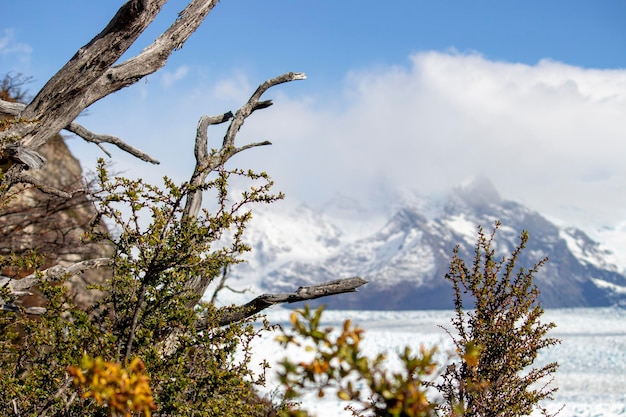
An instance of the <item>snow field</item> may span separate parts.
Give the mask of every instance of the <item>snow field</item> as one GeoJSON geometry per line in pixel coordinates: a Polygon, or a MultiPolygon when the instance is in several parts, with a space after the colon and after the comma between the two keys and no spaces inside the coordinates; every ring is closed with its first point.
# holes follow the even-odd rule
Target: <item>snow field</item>
{"type": "MultiPolygon", "coordinates": [[[[603,417],[626,416],[626,310],[614,308],[547,309],[543,322],[553,321],[558,325],[549,335],[561,339],[562,343],[542,352],[536,362],[537,367],[554,360],[561,364],[553,382],[559,389],[554,400],[544,404],[551,412],[563,407],[559,415],[563,417],[603,417]]],[[[396,353],[408,345],[416,352],[421,345],[438,347],[443,362],[453,351],[453,345],[441,325],[450,328],[451,311],[342,311],[325,311],[322,326],[339,328],[345,319],[350,319],[365,330],[362,346],[365,354],[371,357],[383,351],[388,357],[390,370],[398,369],[399,364],[396,353]]],[[[255,341],[253,365],[267,357],[272,367],[268,372],[267,387],[263,390],[269,393],[277,389],[277,363],[287,355],[291,358],[303,360],[310,354],[298,349],[283,350],[274,340],[276,334],[269,334],[255,341]]],[[[332,394],[320,399],[314,392],[302,398],[302,406],[319,417],[350,416],[350,412],[343,410],[345,403],[340,401],[332,394]]],[[[290,328],[289,318],[290,310],[275,308],[266,313],[270,322],[280,324],[286,329],[290,328]]]]}

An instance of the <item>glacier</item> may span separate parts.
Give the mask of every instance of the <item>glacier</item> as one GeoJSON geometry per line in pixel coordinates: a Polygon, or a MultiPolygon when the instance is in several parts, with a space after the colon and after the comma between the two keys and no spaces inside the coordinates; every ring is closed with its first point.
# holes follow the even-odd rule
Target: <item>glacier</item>
{"type": "MultiPolygon", "coordinates": [[[[575,308],[570,309],[547,309],[541,321],[557,324],[548,336],[561,339],[562,343],[543,350],[535,362],[536,366],[555,361],[560,365],[551,384],[558,388],[553,401],[542,403],[549,411],[555,412],[561,408],[560,416],[573,417],[626,417],[626,325],[626,310],[618,308],[575,308]]],[[[453,352],[453,347],[444,328],[451,329],[450,320],[455,312],[448,310],[392,311],[330,310],[323,314],[323,327],[340,327],[346,318],[365,329],[362,345],[366,354],[372,356],[378,353],[385,353],[391,360],[389,365],[391,370],[398,363],[393,361],[394,355],[406,346],[410,346],[416,351],[422,344],[427,347],[436,346],[443,352],[453,352]]],[[[274,340],[275,334],[269,334],[255,341],[253,363],[258,363],[263,358],[269,358],[271,366],[264,391],[269,393],[279,388],[276,377],[277,364],[283,357],[302,358],[307,352],[294,350],[284,351],[274,340]]],[[[349,412],[343,410],[346,404],[329,394],[321,400],[314,392],[302,398],[302,407],[319,416],[351,416],[349,412]]],[[[266,314],[270,322],[279,324],[286,329],[290,328],[289,318],[290,310],[282,308],[274,308],[266,314]]]]}

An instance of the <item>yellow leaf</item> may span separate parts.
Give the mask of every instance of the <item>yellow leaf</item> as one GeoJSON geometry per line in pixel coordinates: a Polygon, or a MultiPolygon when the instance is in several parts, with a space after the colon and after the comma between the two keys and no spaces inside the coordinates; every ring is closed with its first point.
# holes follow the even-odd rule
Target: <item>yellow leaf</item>
{"type": "Polygon", "coordinates": [[[341,390],[337,392],[337,397],[345,401],[349,401],[351,398],[348,392],[344,391],[345,390],[341,390]]]}
{"type": "Polygon", "coordinates": [[[471,341],[466,344],[465,349],[465,354],[461,357],[466,363],[469,367],[474,367],[478,366],[482,349],[480,345],[471,341]]]}

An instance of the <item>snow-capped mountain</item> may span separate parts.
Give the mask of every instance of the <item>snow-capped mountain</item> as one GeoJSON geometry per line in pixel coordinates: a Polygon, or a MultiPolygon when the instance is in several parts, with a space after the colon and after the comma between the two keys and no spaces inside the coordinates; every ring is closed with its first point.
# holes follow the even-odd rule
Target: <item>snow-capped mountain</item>
{"type": "Polygon", "coordinates": [[[550,261],[535,275],[544,307],[606,306],[616,304],[626,305],[626,277],[612,261],[611,253],[578,229],[557,226],[539,214],[515,202],[503,200],[487,178],[478,178],[453,190],[444,200],[434,201],[415,196],[401,199],[402,204],[390,203],[389,210],[394,210],[386,222],[352,201],[339,197],[322,211],[316,211],[306,206],[285,207],[277,211],[267,210],[259,214],[250,228],[249,241],[253,249],[248,263],[233,269],[234,275],[253,281],[266,292],[291,292],[299,286],[358,275],[370,281],[357,292],[319,300],[330,308],[377,309],[433,309],[453,307],[451,285],[445,278],[454,247],[460,244],[460,253],[470,266],[479,224],[490,234],[496,219],[503,223],[496,237],[496,251],[502,256],[510,254],[518,244],[521,230],[529,231],[530,240],[517,265],[529,268],[546,256],[550,261]]]}

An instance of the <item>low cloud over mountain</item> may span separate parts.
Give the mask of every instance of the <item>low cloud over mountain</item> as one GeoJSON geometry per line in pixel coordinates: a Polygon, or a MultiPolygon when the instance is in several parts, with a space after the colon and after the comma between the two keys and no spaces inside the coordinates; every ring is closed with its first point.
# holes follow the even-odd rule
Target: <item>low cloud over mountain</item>
{"type": "Polygon", "coordinates": [[[477,178],[451,191],[447,197],[438,201],[414,197],[390,203],[391,216],[384,222],[358,204],[342,199],[328,206],[324,212],[317,212],[305,206],[290,208],[288,214],[265,212],[251,227],[252,256],[248,264],[233,270],[235,276],[252,278],[267,292],[290,292],[299,286],[357,275],[371,281],[358,292],[319,300],[330,308],[377,309],[436,309],[453,307],[451,284],[444,279],[455,246],[460,244],[460,254],[471,265],[479,224],[489,234],[498,219],[503,224],[496,236],[496,252],[505,257],[518,245],[521,230],[529,231],[530,240],[517,265],[529,268],[546,256],[549,262],[536,274],[536,282],[541,292],[540,299],[545,307],[565,307],[626,305],[626,278],[618,266],[612,263],[612,254],[580,230],[556,225],[541,215],[516,202],[503,200],[487,178],[477,178]],[[359,230],[354,226],[360,222],[364,226],[359,230]],[[283,220],[271,219],[279,215],[283,220]]]}

